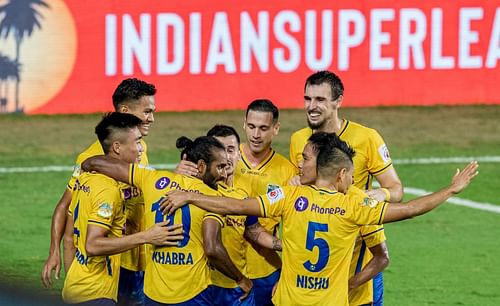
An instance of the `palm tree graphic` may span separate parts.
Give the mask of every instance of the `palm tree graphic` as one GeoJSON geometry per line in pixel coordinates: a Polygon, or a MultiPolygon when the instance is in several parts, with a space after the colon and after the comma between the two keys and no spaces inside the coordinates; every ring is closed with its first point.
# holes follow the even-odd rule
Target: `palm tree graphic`
{"type": "MultiPolygon", "coordinates": [[[[11,0],[6,4],[0,7],[0,17],[4,16],[0,23],[0,37],[7,39],[12,32],[15,40],[15,66],[19,70],[20,66],[20,50],[21,44],[26,36],[31,36],[35,28],[41,29],[41,25],[40,20],[44,17],[37,11],[37,7],[43,6],[49,9],[49,5],[42,0],[11,0]]],[[[19,71],[17,72],[15,91],[15,112],[23,112],[23,108],[19,105],[19,85],[21,80],[19,71]]]]}
{"type": "Polygon", "coordinates": [[[0,53],[0,113],[4,113],[7,112],[8,93],[9,79],[12,79],[17,82],[19,81],[19,64],[12,60],[8,57],[0,53]]]}

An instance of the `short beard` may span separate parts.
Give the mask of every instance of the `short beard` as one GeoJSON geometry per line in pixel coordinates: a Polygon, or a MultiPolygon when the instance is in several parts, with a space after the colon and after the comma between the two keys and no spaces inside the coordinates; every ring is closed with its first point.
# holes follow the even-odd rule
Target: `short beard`
{"type": "Polygon", "coordinates": [[[324,121],[316,123],[312,123],[309,119],[310,118],[307,118],[307,122],[310,129],[311,128],[313,130],[317,130],[323,127],[325,122],[324,121]]]}

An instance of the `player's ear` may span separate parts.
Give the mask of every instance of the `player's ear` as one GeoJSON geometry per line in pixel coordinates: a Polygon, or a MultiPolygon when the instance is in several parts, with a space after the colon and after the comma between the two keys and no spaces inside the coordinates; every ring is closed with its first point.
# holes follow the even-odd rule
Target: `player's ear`
{"type": "Polygon", "coordinates": [[[197,163],[198,172],[202,177],[204,176],[206,172],[208,167],[207,166],[206,162],[204,160],[200,159],[197,163]]]}
{"type": "Polygon", "coordinates": [[[118,141],[114,141],[111,146],[111,150],[117,155],[121,154],[120,153],[120,142],[118,141]]]}
{"type": "Polygon", "coordinates": [[[278,121],[274,124],[273,125],[273,132],[274,136],[277,136],[279,132],[280,126],[280,122],[278,121]]]}
{"type": "Polygon", "coordinates": [[[343,95],[341,95],[337,98],[336,103],[336,107],[337,109],[341,107],[343,100],[343,95]]]}
{"type": "Polygon", "coordinates": [[[118,111],[122,113],[129,113],[130,111],[129,107],[127,107],[129,106],[125,104],[121,104],[118,111]]]}

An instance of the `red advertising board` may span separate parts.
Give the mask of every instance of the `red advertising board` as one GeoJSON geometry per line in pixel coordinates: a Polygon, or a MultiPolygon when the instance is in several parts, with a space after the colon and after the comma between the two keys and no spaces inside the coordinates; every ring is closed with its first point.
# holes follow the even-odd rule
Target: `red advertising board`
{"type": "MultiPolygon", "coordinates": [[[[136,77],[155,84],[158,88],[157,109],[163,111],[240,109],[256,98],[269,98],[282,108],[302,108],[303,84],[308,75],[317,70],[332,70],[340,76],[345,86],[344,106],[467,104],[500,104],[500,0],[479,1],[386,1],[382,0],[350,1],[235,1],[85,0],[44,0],[48,7],[34,3],[30,8],[40,14],[37,25],[19,41],[13,33],[0,28],[0,63],[0,94],[3,112],[19,108],[30,114],[85,113],[111,110],[111,95],[117,84],[124,78],[136,77]],[[18,58],[18,80],[11,68],[18,58]]],[[[14,5],[16,0],[0,0],[0,5],[14,5]]],[[[8,16],[0,13],[0,22],[8,16]]]]}

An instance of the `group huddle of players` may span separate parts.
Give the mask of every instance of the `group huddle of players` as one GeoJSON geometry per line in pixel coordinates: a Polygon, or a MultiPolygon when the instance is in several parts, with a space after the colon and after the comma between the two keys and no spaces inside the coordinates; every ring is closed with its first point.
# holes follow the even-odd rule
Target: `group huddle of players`
{"type": "Polygon", "coordinates": [[[120,83],[113,95],[114,112],[104,116],[95,129],[98,140],[78,156],[74,173],[53,214],[50,252],[42,272],[42,280],[46,286],[51,286],[52,270],[59,277],[61,266],[60,244],[63,240],[63,261],[66,273],[62,296],[65,303],[89,305],[383,305],[382,270],[390,263],[382,224],[409,218],[426,213],[466,187],[477,174],[478,163],[472,162],[455,174],[449,186],[433,194],[401,204],[403,188],[382,137],[374,130],[337,116],[344,97],[342,81],[333,72],[321,71],[308,76],[304,89],[304,101],[308,126],[292,134],[290,144],[290,160],[272,149],[272,141],[280,129],[278,108],[268,99],[251,101],[246,111],[244,123],[246,142],[240,144],[240,138],[234,127],[218,124],[194,140],[179,136],[175,145],[181,150],[181,160],[174,172],[154,169],[148,166],[147,147],[144,140],[154,120],[156,90],[154,86],[138,79],[127,79],[120,83]],[[373,178],[379,182],[380,188],[372,189],[373,178]]]}

